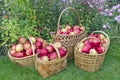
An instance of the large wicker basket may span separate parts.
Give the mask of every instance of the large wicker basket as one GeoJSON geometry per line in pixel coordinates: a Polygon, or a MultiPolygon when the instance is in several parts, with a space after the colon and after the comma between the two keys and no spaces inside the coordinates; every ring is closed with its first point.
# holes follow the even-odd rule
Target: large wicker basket
{"type": "Polygon", "coordinates": [[[38,71],[42,76],[44,78],[46,78],[61,71],[67,68],[67,55],[62,58],[60,58],[60,55],[58,49],[52,44],[49,45],[53,45],[53,46],[55,49],[57,53],[58,57],[58,59],[57,60],[49,61],[45,62],[40,60],[39,55],[36,56],[35,66],[38,71]]]}
{"type": "Polygon", "coordinates": [[[104,46],[105,50],[105,52],[101,54],[93,55],[82,53],[78,50],[80,48],[78,47],[80,43],[81,43],[87,39],[91,38],[89,37],[85,38],[75,46],[74,50],[75,64],[75,65],[83,70],[90,72],[94,72],[98,70],[99,70],[102,65],[103,64],[106,53],[109,47],[110,41],[108,36],[105,32],[101,31],[96,31],[92,33],[101,33],[105,35],[108,40],[108,42],[106,46],[104,46]]]}
{"type": "Polygon", "coordinates": [[[31,40],[29,39],[30,42],[32,47],[33,53],[33,55],[24,57],[22,58],[18,58],[12,57],[10,53],[11,49],[9,49],[8,54],[9,59],[13,62],[19,65],[26,67],[34,66],[35,62],[36,54],[35,55],[33,44],[31,40]]]}
{"type": "MultiPolygon", "coordinates": [[[[62,45],[63,46],[67,49],[68,53],[68,60],[72,59],[74,55],[74,47],[77,43],[81,41],[81,39],[83,39],[86,35],[85,29],[82,33],[75,35],[71,36],[73,35],[66,35],[56,34],[52,35],[53,37],[53,41],[56,42],[60,42],[62,45]]],[[[74,8],[71,7],[65,8],[61,13],[58,19],[57,30],[58,32],[60,28],[60,21],[61,17],[66,10],[71,10],[76,13],[77,16],[79,21],[79,25],[82,26],[80,22],[80,17],[78,13],[74,8]]]]}

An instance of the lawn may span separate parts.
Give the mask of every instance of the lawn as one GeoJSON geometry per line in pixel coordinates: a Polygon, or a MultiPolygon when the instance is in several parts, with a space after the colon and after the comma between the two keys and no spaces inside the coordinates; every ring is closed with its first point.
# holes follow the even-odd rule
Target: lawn
{"type": "Polygon", "coordinates": [[[25,68],[17,65],[13,63],[9,60],[8,56],[2,57],[0,57],[0,80],[118,80],[120,79],[120,57],[119,53],[120,51],[119,44],[114,41],[114,42],[112,41],[108,52],[105,58],[104,64],[103,65],[99,71],[93,73],[84,71],[76,67],[74,63],[74,60],[68,61],[68,68],[65,70],[57,74],[52,76],[45,79],[43,79],[41,75],[36,71],[34,67],[29,68],[25,68]]]}

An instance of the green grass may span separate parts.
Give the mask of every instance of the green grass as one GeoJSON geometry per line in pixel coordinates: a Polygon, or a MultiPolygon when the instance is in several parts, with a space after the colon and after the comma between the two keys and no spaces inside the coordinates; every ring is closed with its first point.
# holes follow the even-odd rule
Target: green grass
{"type": "Polygon", "coordinates": [[[118,43],[114,42],[112,42],[110,46],[109,50],[105,58],[104,64],[102,65],[101,69],[96,72],[90,73],[92,72],[87,72],[80,69],[74,65],[74,60],[69,61],[68,64],[68,68],[65,70],[55,75],[49,77],[45,79],[43,79],[41,75],[36,71],[34,67],[29,68],[25,68],[17,65],[11,62],[7,56],[3,57],[0,57],[0,80],[119,80],[120,78],[120,48],[118,43]]]}

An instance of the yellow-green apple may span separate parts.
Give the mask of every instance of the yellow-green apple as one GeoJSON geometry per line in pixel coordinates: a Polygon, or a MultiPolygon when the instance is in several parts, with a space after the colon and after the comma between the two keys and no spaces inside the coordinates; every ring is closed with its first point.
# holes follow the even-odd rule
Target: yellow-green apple
{"type": "Polygon", "coordinates": [[[42,56],[41,55],[40,60],[45,61],[43,62],[49,61],[49,60],[48,56],[42,56]]]}
{"type": "Polygon", "coordinates": [[[65,34],[64,35],[68,34],[66,29],[64,28],[61,29],[61,34],[65,34]]]}
{"type": "Polygon", "coordinates": [[[54,46],[58,48],[58,49],[62,47],[61,43],[57,42],[56,43],[55,41],[54,46]]]}
{"type": "Polygon", "coordinates": [[[101,40],[105,38],[106,37],[102,34],[99,34],[99,36],[101,40]]]}
{"type": "Polygon", "coordinates": [[[36,43],[36,38],[32,36],[31,35],[30,40],[33,42],[31,43],[36,43]]]}
{"type": "Polygon", "coordinates": [[[98,54],[96,50],[93,48],[94,49],[90,49],[90,54],[93,55],[97,55],[98,54]]]}
{"type": "Polygon", "coordinates": [[[67,30],[72,28],[71,27],[70,25],[66,25],[65,29],[67,30]]]}
{"type": "Polygon", "coordinates": [[[17,44],[16,46],[16,50],[15,48],[16,52],[19,52],[23,50],[23,45],[21,44],[17,44]]]}
{"type": "Polygon", "coordinates": [[[75,34],[75,32],[70,32],[69,35],[74,36],[75,34]]]}

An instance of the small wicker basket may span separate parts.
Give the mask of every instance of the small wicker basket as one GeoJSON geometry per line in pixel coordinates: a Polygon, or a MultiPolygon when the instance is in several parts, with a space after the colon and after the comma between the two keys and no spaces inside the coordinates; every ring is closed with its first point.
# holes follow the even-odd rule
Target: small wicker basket
{"type": "Polygon", "coordinates": [[[44,78],[46,78],[61,71],[67,68],[67,53],[66,56],[62,57],[64,58],[60,58],[60,55],[58,50],[53,44],[49,44],[52,45],[55,49],[57,53],[58,57],[58,59],[57,60],[49,61],[44,62],[40,60],[39,55],[36,56],[35,66],[38,71],[42,76],[44,78]]]}
{"type": "Polygon", "coordinates": [[[31,40],[29,39],[30,42],[32,47],[33,55],[24,57],[22,58],[16,58],[12,56],[11,55],[10,53],[11,49],[9,49],[8,54],[9,59],[13,62],[19,65],[26,67],[34,66],[35,62],[36,54],[35,55],[33,44],[31,40]]]}
{"type": "Polygon", "coordinates": [[[103,64],[106,53],[109,47],[110,41],[109,37],[105,32],[101,31],[95,31],[92,33],[101,33],[105,35],[108,41],[107,45],[105,47],[104,45],[105,51],[105,52],[101,54],[93,55],[82,53],[77,49],[79,49],[78,45],[87,39],[92,38],[90,37],[85,38],[75,46],[74,50],[75,64],[75,65],[83,70],[90,72],[94,72],[98,70],[99,70],[102,65],[103,64]]]}
{"type": "MultiPolygon", "coordinates": [[[[66,35],[56,34],[52,34],[53,40],[55,42],[60,42],[62,45],[63,46],[67,49],[68,53],[68,60],[72,59],[73,57],[74,59],[74,47],[77,43],[81,41],[81,39],[83,39],[86,35],[85,29],[82,33],[74,35],[66,35]]],[[[79,13],[73,8],[71,7],[67,7],[69,8],[65,8],[61,13],[58,19],[57,27],[57,31],[59,31],[60,27],[60,23],[61,17],[66,10],[71,10],[76,13],[77,17],[78,17],[79,25],[81,26],[79,13]]]]}

